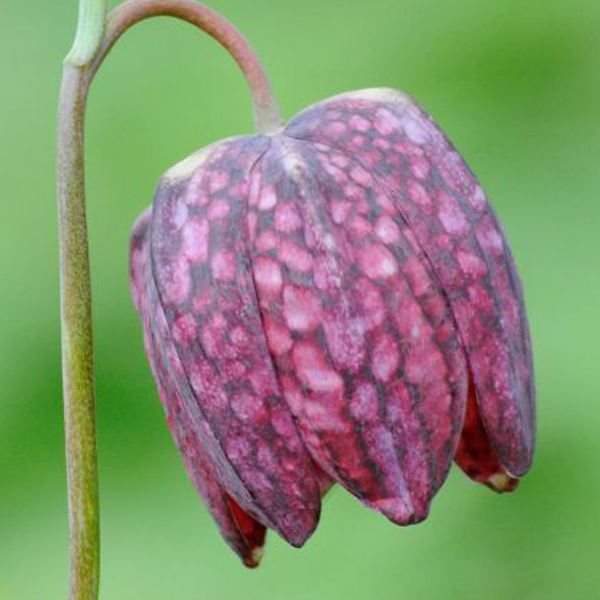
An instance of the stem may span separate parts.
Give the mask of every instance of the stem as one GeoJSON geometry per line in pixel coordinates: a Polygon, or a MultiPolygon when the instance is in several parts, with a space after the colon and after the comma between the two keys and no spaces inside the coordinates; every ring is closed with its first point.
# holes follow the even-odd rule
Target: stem
{"type": "Polygon", "coordinates": [[[64,417],[65,423],[69,520],[70,571],[69,600],[97,600],[99,585],[99,510],[93,379],[90,276],[85,208],[84,171],[84,122],[87,87],[85,83],[85,65],[91,61],[98,50],[104,36],[106,17],[106,0],[80,0],[78,25],[74,43],[64,62],[63,75],[59,99],[57,141],[57,194],[60,250],[60,271],[64,417]]]}
{"type": "Polygon", "coordinates": [[[106,35],[98,53],[90,66],[89,75],[90,81],[112,47],[126,30],[140,21],[157,16],[168,16],[182,19],[202,30],[224,46],[237,63],[246,79],[251,91],[254,118],[256,130],[260,133],[267,134],[277,131],[283,125],[278,105],[273,95],[267,75],[249,43],[239,31],[228,21],[208,7],[193,0],[129,0],[113,10],[108,18],[106,35]]]}
{"type": "Polygon", "coordinates": [[[80,0],[79,5],[79,10],[78,25],[74,42],[72,48],[64,61],[77,65],[85,65],[92,60],[104,36],[104,32],[106,21],[106,0],[80,0]]]}
{"type": "Polygon", "coordinates": [[[96,600],[98,595],[99,573],[99,510],[95,423],[90,273],[85,201],[84,156],[84,131],[86,102],[89,88],[95,74],[112,47],[125,31],[138,22],[154,16],[172,16],[189,22],[209,34],[226,48],[239,65],[251,89],[255,122],[258,131],[267,134],[276,131],[281,125],[280,113],[264,70],[244,37],[227,21],[210,9],[191,0],[130,0],[117,8],[106,18],[106,0],[80,0],[78,28],[73,46],[64,62],[58,109],[57,154],[56,172],[59,233],[63,384],[69,513],[70,575],[68,600],[96,600]]]}
{"type": "Polygon", "coordinates": [[[90,277],[84,191],[84,122],[86,95],[85,70],[67,59],[64,64],[59,103],[57,140],[57,189],[60,253],[63,380],[69,512],[70,571],[69,600],[95,600],[98,594],[99,572],[99,511],[93,380],[90,277]]]}

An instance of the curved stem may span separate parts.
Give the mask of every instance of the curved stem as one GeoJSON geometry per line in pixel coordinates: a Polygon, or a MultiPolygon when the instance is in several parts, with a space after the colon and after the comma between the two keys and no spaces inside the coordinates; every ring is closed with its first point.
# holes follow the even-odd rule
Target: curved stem
{"type": "Polygon", "coordinates": [[[251,90],[255,126],[259,133],[272,133],[281,127],[282,121],[278,105],[274,97],[265,71],[248,42],[240,32],[228,21],[205,5],[197,3],[193,0],[129,0],[113,10],[108,18],[106,34],[99,51],[90,66],[89,73],[90,81],[112,47],[126,30],[140,21],[157,16],[168,16],[178,18],[198,27],[224,46],[237,63],[245,77],[251,90]]]}
{"type": "Polygon", "coordinates": [[[99,509],[94,406],[90,272],[85,202],[84,157],[84,128],[87,94],[95,73],[114,44],[128,28],[145,19],[162,15],[180,18],[200,28],[222,44],[238,63],[251,88],[255,122],[259,133],[275,132],[281,125],[280,113],[265,73],[247,41],[230,23],[208,8],[191,0],[130,0],[117,8],[106,18],[106,0],[80,0],[78,29],[73,46],[64,62],[58,112],[56,176],[59,230],[63,382],[69,511],[70,571],[69,600],[97,600],[99,578],[99,509]]]}

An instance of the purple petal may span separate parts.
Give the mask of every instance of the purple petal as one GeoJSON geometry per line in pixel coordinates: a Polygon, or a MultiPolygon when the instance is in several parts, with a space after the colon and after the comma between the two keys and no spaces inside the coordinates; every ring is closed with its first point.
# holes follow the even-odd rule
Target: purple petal
{"type": "Polygon", "coordinates": [[[311,459],[303,445],[282,395],[267,345],[258,308],[248,253],[247,200],[251,168],[269,146],[268,138],[241,138],[214,146],[211,152],[201,158],[203,164],[188,177],[176,169],[161,180],[154,204],[152,226],[152,262],[154,278],[176,355],[169,358],[186,416],[217,465],[219,479],[228,492],[243,509],[266,525],[276,530],[293,545],[301,546],[319,522],[320,492],[311,459]]]}
{"type": "Polygon", "coordinates": [[[197,434],[190,425],[190,421],[183,411],[180,398],[169,372],[166,357],[171,349],[165,348],[163,341],[158,339],[153,318],[154,307],[149,306],[148,286],[153,286],[149,269],[148,235],[151,211],[147,210],[138,221],[133,230],[131,246],[131,268],[132,290],[135,304],[143,324],[145,347],[159,392],[159,397],[167,415],[167,422],[183,459],[187,473],[202,497],[228,545],[238,554],[247,567],[256,567],[260,560],[266,532],[265,527],[246,513],[230,498],[219,484],[211,458],[204,450],[197,434]]]}
{"type": "Polygon", "coordinates": [[[333,147],[360,163],[363,168],[374,176],[401,213],[431,265],[449,300],[465,347],[472,372],[482,419],[493,449],[504,468],[515,477],[521,477],[530,467],[534,445],[534,388],[530,340],[521,284],[503,231],[485,195],[475,178],[454,148],[428,115],[406,96],[393,90],[375,89],[348,93],[313,106],[296,117],[284,131],[288,135],[333,147]]]}
{"type": "Polygon", "coordinates": [[[519,480],[511,477],[502,466],[492,448],[482,422],[476,399],[476,392],[471,380],[469,387],[469,394],[464,426],[460,438],[454,461],[472,480],[485,485],[498,492],[513,491],[517,487],[519,480]]]}
{"type": "Polygon", "coordinates": [[[251,225],[252,264],[266,335],[281,379],[286,399],[298,422],[303,437],[319,466],[356,496],[397,523],[417,522],[426,516],[431,499],[447,475],[461,430],[466,392],[466,367],[448,304],[418,246],[385,193],[358,163],[334,150],[278,136],[252,175],[248,219],[251,225]]]}

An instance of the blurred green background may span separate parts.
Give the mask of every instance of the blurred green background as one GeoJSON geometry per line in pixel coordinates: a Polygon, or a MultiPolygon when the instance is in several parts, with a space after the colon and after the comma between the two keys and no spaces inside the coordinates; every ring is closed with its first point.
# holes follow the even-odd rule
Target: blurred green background
{"type": "MultiPolygon", "coordinates": [[[[268,71],[285,114],[290,116],[309,103],[345,90],[373,86],[396,86],[413,94],[438,120],[483,182],[506,227],[524,281],[534,344],[539,406],[539,445],[534,469],[514,495],[499,496],[473,485],[455,469],[434,503],[430,518],[418,527],[397,528],[335,488],[326,500],[320,527],[304,549],[297,551],[270,534],[264,565],[255,572],[246,571],[222,541],[186,477],[167,430],[143,352],[140,328],[130,300],[127,269],[128,232],[137,214],[150,202],[157,177],[176,161],[213,140],[252,130],[246,85],[232,61],[216,43],[181,22],[159,19],[138,26],[116,47],[93,86],[89,104],[87,136],[87,178],[94,303],[102,525],[102,599],[314,600],[367,598],[371,600],[600,599],[600,386],[598,373],[600,326],[600,2],[594,0],[373,0],[367,3],[336,0],[214,0],[211,5],[237,24],[254,45],[268,71]]],[[[57,252],[53,173],[55,112],[61,60],[70,46],[76,22],[76,1],[3,3],[0,12],[0,254],[2,259],[0,302],[0,600],[33,600],[65,597],[67,580],[67,526],[60,373],[57,252]]]]}

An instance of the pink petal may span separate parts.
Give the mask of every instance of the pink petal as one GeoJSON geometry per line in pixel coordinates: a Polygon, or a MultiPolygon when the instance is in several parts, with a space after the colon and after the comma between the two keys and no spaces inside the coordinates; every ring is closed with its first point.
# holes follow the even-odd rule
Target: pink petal
{"type": "Polygon", "coordinates": [[[490,205],[472,173],[433,120],[408,97],[394,90],[376,89],[349,93],[318,104],[300,113],[285,129],[286,134],[332,147],[366,167],[392,201],[413,233],[417,244],[427,258],[450,302],[467,354],[475,385],[480,414],[491,444],[502,466],[515,477],[521,477],[530,467],[534,445],[534,388],[530,340],[521,284],[503,231],[490,205]],[[339,119],[351,125],[343,130],[328,126],[339,119]],[[378,134],[370,137],[360,136],[365,128],[378,134]]]}
{"type": "Polygon", "coordinates": [[[269,145],[267,138],[240,138],[222,144],[218,154],[208,158],[192,178],[195,184],[194,194],[186,193],[185,182],[163,179],[156,194],[152,224],[153,274],[165,319],[166,337],[172,337],[176,351],[169,361],[187,419],[218,466],[219,480],[239,506],[266,525],[276,530],[293,545],[301,546],[319,522],[320,492],[310,457],[303,445],[284,401],[269,351],[256,301],[255,285],[249,263],[247,218],[250,169],[269,145]],[[180,228],[173,218],[182,202],[186,203],[188,219],[202,220],[210,213],[206,259],[190,260],[180,228]],[[178,335],[181,316],[195,320],[196,336],[178,335]],[[185,296],[179,293],[180,283],[177,277],[182,259],[187,267],[189,280],[185,296]],[[227,181],[221,176],[215,178],[215,174],[228,173],[227,181]],[[228,203],[229,210],[223,210],[222,203],[228,203]],[[217,202],[220,210],[212,210],[217,202]]]}
{"type": "MultiPolygon", "coordinates": [[[[265,250],[256,244],[251,251],[255,274],[263,259],[280,265],[281,284],[275,293],[258,286],[259,305],[268,337],[287,400],[308,448],[322,469],[368,505],[400,524],[415,522],[426,517],[430,501],[445,478],[454,455],[464,411],[466,374],[463,356],[448,305],[425,258],[406,238],[406,226],[394,209],[383,211],[374,200],[382,191],[365,170],[357,170],[355,162],[328,148],[317,149],[310,144],[278,138],[259,164],[262,184],[275,192],[274,206],[295,206],[299,221],[294,229],[277,232],[275,248],[265,250]],[[292,266],[280,256],[290,244],[311,255],[311,270],[292,266]],[[345,220],[337,212],[350,171],[361,186],[354,191],[345,220]],[[360,211],[367,225],[357,239],[351,221],[360,211]],[[384,236],[369,224],[386,213],[384,236]],[[421,265],[419,282],[413,281],[409,260],[421,265]]],[[[257,239],[273,228],[273,215],[265,211],[257,224],[257,239]]]]}
{"type": "Polygon", "coordinates": [[[266,530],[264,526],[242,510],[233,499],[228,496],[219,483],[212,459],[205,451],[197,433],[192,427],[182,408],[182,403],[168,368],[165,351],[156,335],[147,290],[150,283],[149,274],[148,234],[150,221],[150,210],[143,214],[134,227],[131,246],[131,263],[132,291],[136,307],[143,323],[145,347],[159,391],[159,396],[165,410],[169,427],[181,454],[188,474],[207,506],[228,545],[238,554],[246,566],[253,567],[258,565],[262,552],[266,530]]]}

